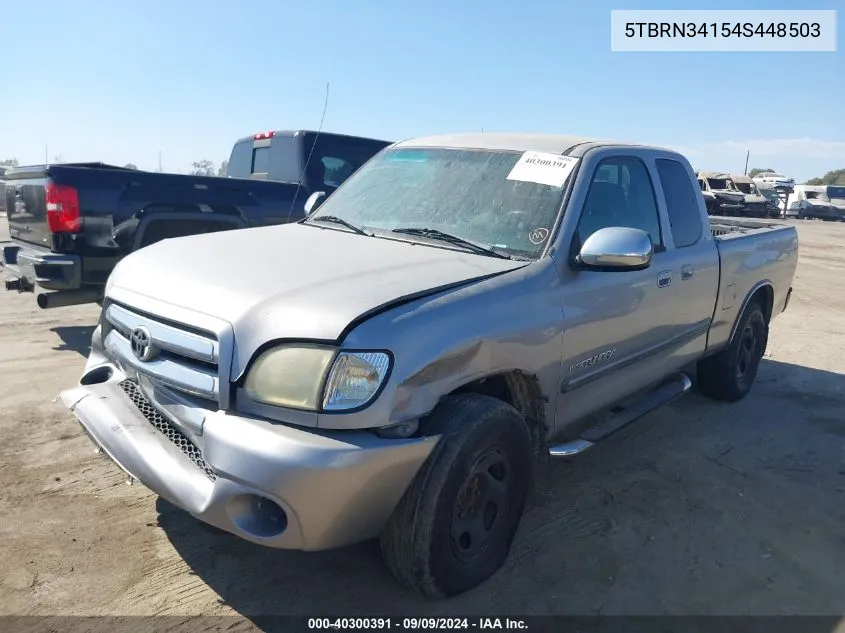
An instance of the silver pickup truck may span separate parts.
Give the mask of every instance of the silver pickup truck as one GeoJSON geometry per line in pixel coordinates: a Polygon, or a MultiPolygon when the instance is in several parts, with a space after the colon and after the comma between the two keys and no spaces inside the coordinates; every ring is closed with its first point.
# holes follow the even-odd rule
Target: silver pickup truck
{"type": "Polygon", "coordinates": [[[564,136],[471,134],[415,139],[392,145],[374,157],[321,205],[318,192],[309,199],[307,219],[295,224],[165,240],[123,258],[108,280],[102,314],[80,384],[60,395],[96,445],[128,475],[199,519],[250,541],[275,548],[321,550],[379,537],[385,562],[400,582],[431,597],[455,595],[483,582],[504,563],[532,488],[551,457],[573,457],[690,388],[693,374],[702,394],[725,401],[741,400],[751,388],[767,343],[769,324],[788,304],[798,251],[796,228],[747,219],[708,218],[696,176],[686,158],[670,150],[564,136]]]}

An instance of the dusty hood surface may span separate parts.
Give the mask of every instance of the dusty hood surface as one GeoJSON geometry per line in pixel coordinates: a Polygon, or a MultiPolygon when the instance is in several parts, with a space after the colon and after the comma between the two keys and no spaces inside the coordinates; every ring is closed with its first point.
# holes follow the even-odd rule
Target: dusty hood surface
{"type": "Polygon", "coordinates": [[[234,325],[237,347],[251,349],[276,338],[336,340],[353,320],[390,302],[526,266],[526,262],[488,257],[458,251],[365,236],[308,225],[293,224],[275,227],[234,230],[162,241],[142,249],[123,259],[111,274],[110,285],[223,319],[234,325]]]}

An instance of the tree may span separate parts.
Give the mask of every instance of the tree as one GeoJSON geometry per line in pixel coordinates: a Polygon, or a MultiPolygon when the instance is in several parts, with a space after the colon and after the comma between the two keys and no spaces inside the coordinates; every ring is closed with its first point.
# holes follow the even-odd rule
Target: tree
{"type": "Polygon", "coordinates": [[[192,169],[190,173],[191,175],[206,176],[214,176],[216,171],[212,162],[208,160],[202,160],[200,161],[196,161],[192,163],[192,169]]]}
{"type": "Polygon", "coordinates": [[[15,158],[10,158],[12,159],[7,159],[0,161],[0,166],[13,167],[18,167],[19,163],[17,159],[15,158]]]}
{"type": "Polygon", "coordinates": [[[752,178],[761,173],[768,172],[774,172],[776,171],[770,168],[754,168],[749,171],[748,176],[752,178]]]}
{"type": "Polygon", "coordinates": [[[128,163],[123,166],[123,167],[127,169],[131,169],[136,170],[139,168],[134,164],[132,163],[128,163]]]}
{"type": "Polygon", "coordinates": [[[827,172],[825,175],[819,178],[813,178],[807,181],[805,184],[810,185],[845,185],[845,169],[839,169],[827,172]]]}
{"type": "Polygon", "coordinates": [[[225,177],[227,176],[228,168],[228,162],[227,160],[223,160],[217,172],[217,176],[221,177],[225,177]]]}

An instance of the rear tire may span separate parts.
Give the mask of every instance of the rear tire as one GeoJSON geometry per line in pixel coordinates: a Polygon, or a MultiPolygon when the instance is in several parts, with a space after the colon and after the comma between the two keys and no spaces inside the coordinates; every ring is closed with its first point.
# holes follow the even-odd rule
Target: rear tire
{"type": "Polygon", "coordinates": [[[401,584],[428,597],[441,598],[460,594],[482,583],[495,573],[506,560],[523,511],[531,477],[532,461],[531,437],[525,421],[513,407],[493,397],[476,394],[458,394],[444,398],[426,421],[431,434],[441,434],[441,438],[411,484],[383,530],[380,540],[382,554],[387,567],[401,584]]]}
{"type": "Polygon", "coordinates": [[[747,307],[740,318],[735,335],[731,343],[719,353],[699,361],[697,367],[697,387],[702,394],[716,400],[734,402],[742,399],[750,390],[756,378],[759,365],[766,348],[768,336],[768,325],[760,302],[754,299],[747,307]]]}

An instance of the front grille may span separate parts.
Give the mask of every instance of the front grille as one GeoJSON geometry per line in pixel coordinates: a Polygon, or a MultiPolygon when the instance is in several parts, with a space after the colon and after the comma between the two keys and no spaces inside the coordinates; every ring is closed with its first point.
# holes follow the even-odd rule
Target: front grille
{"type": "Polygon", "coordinates": [[[105,324],[103,335],[104,345],[107,355],[116,360],[121,369],[143,375],[154,382],[206,401],[206,408],[215,409],[222,405],[220,400],[219,375],[220,342],[214,334],[197,330],[188,326],[148,315],[110,301],[104,308],[105,324]],[[150,353],[148,357],[136,356],[131,339],[139,333],[143,335],[150,353]]]}
{"type": "Polygon", "coordinates": [[[124,380],[118,384],[132,401],[135,406],[150,423],[154,427],[175,445],[214,482],[217,477],[212,467],[205,461],[199,448],[179,430],[161,415],[143,395],[136,384],[129,380],[124,380]]]}

